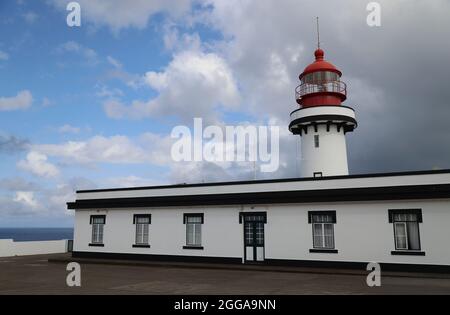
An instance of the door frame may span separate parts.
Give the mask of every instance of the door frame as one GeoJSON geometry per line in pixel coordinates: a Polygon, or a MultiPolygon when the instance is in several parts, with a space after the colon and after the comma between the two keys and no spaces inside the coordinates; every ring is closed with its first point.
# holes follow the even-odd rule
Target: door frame
{"type": "MultiPolygon", "coordinates": [[[[265,225],[267,222],[267,212],[240,212],[239,215],[239,223],[243,225],[243,248],[244,254],[243,252],[244,263],[249,264],[253,264],[264,263],[265,259],[265,225]],[[254,225],[258,222],[262,223],[263,225],[263,233],[264,231],[263,237],[264,237],[262,246],[253,246],[253,260],[247,260],[247,248],[245,240],[245,233],[246,217],[248,217],[249,216],[261,216],[264,218],[260,221],[254,221],[254,225]],[[261,261],[257,261],[257,257],[256,252],[258,247],[262,247],[263,251],[263,260],[261,261]]],[[[256,233],[256,229],[254,227],[253,233],[256,233]]]]}

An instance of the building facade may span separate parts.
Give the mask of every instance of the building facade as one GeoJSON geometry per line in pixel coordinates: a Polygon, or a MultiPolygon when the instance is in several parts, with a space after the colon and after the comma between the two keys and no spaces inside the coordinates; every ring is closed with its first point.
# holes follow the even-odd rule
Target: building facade
{"type": "Polygon", "coordinates": [[[280,265],[328,265],[346,267],[361,267],[370,262],[378,262],[391,269],[445,269],[450,266],[450,252],[446,245],[450,235],[450,230],[447,226],[450,221],[450,171],[423,172],[345,176],[315,178],[168,186],[88,191],[79,191],[75,202],[68,204],[70,209],[75,209],[74,257],[89,257],[236,263],[264,263],[280,265]]]}
{"type": "Polygon", "coordinates": [[[330,63],[324,60],[324,52],[319,48],[315,53],[316,60],[300,75],[301,84],[297,89],[297,102],[301,107],[291,114],[290,132],[302,137],[301,178],[253,181],[77,191],[76,201],[68,203],[68,208],[75,210],[74,257],[89,257],[152,260],[312,266],[328,266],[364,268],[368,262],[379,262],[385,270],[411,270],[450,271],[450,251],[448,245],[450,236],[450,170],[360,175],[348,175],[347,152],[345,135],[357,127],[355,112],[352,108],[341,105],[347,95],[347,87],[340,79],[342,73],[330,63]]]}

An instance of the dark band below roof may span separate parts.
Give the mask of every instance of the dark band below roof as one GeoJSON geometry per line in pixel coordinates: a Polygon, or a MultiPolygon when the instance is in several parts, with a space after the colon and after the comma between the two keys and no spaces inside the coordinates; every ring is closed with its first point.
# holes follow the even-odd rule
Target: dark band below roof
{"type": "Polygon", "coordinates": [[[68,209],[100,209],[151,207],[196,206],[225,205],[243,205],[274,204],[301,203],[357,201],[396,200],[450,198],[450,184],[437,184],[433,185],[422,185],[375,187],[307,190],[240,193],[222,194],[182,195],[168,196],[146,197],[91,199],[84,199],[67,203],[68,209]]]}

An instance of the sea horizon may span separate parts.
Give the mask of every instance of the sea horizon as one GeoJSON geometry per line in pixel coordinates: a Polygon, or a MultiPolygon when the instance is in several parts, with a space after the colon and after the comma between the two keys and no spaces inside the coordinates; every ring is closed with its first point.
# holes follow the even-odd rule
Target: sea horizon
{"type": "Polygon", "coordinates": [[[73,227],[0,227],[0,239],[12,239],[17,242],[26,241],[43,241],[52,240],[73,239],[73,227]]]}

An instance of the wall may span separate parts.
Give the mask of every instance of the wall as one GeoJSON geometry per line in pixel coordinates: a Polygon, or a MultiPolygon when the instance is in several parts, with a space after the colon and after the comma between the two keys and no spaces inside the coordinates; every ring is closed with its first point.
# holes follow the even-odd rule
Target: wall
{"type": "Polygon", "coordinates": [[[24,256],[29,255],[51,254],[56,253],[63,253],[67,252],[67,240],[49,241],[43,241],[21,242],[15,242],[10,239],[0,239],[0,257],[24,256]]]}
{"type": "Polygon", "coordinates": [[[410,201],[391,201],[314,204],[245,206],[225,207],[153,208],[135,210],[131,209],[103,210],[96,211],[76,210],[75,223],[74,251],[121,253],[222,257],[243,258],[243,226],[239,222],[239,211],[267,211],[267,223],[265,227],[266,259],[309,260],[393,263],[431,264],[450,265],[450,252],[447,247],[450,236],[450,200],[412,200],[410,201]],[[423,221],[420,225],[421,246],[426,256],[396,256],[390,254],[395,249],[392,223],[388,222],[388,209],[422,208],[423,221]],[[337,217],[335,228],[335,239],[337,254],[321,254],[308,252],[312,245],[312,228],[308,221],[308,211],[335,210],[337,217]],[[198,212],[204,213],[204,224],[202,228],[202,238],[204,250],[185,250],[181,248],[185,243],[185,227],[183,223],[183,213],[198,212]],[[152,214],[152,222],[150,226],[150,248],[141,249],[133,248],[135,233],[133,222],[133,214],[148,213],[152,214]],[[106,214],[106,223],[104,231],[104,247],[88,247],[91,240],[91,226],[88,218],[93,214],[106,214]]]}
{"type": "Polygon", "coordinates": [[[196,208],[165,208],[141,209],[137,210],[129,209],[94,211],[76,211],[74,235],[74,251],[95,251],[101,252],[168,255],[205,256],[214,257],[225,257],[240,258],[243,250],[243,232],[242,227],[239,223],[239,209],[235,207],[219,207],[209,208],[200,207],[196,208]],[[202,227],[202,244],[204,250],[183,249],[185,242],[185,227],[183,220],[183,213],[204,213],[204,223],[202,227]],[[133,214],[152,214],[149,232],[149,242],[152,248],[132,248],[135,241],[135,227],[133,220],[133,214]],[[104,227],[104,247],[90,247],[91,235],[90,215],[106,215],[106,223],[104,227]]]}
{"type": "Polygon", "coordinates": [[[303,133],[301,137],[301,158],[300,165],[302,177],[313,177],[315,172],[321,172],[323,176],[348,175],[347,151],[345,134],[342,127],[339,132],[336,124],[331,124],[328,132],[327,130],[327,126],[322,124],[317,126],[317,133],[313,126],[307,126],[307,133],[303,133]],[[319,147],[316,148],[314,139],[315,135],[319,135],[319,147]]]}
{"type": "Polygon", "coordinates": [[[297,206],[278,206],[270,211],[266,228],[266,258],[283,259],[364,262],[428,264],[450,265],[450,252],[448,248],[450,216],[450,200],[435,200],[433,201],[365,202],[322,204],[304,204],[297,206]],[[419,224],[421,243],[421,250],[425,252],[426,256],[401,256],[391,255],[391,251],[395,251],[393,227],[388,218],[388,209],[407,209],[410,208],[422,208],[423,222],[419,224]],[[313,210],[336,210],[337,222],[335,226],[335,242],[338,254],[308,253],[312,246],[312,227],[308,223],[307,212],[313,210]]]}

